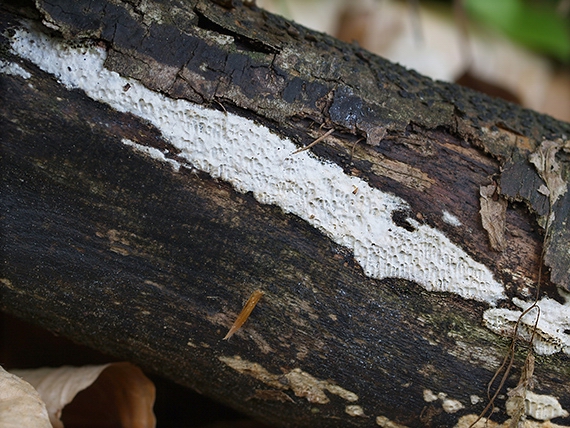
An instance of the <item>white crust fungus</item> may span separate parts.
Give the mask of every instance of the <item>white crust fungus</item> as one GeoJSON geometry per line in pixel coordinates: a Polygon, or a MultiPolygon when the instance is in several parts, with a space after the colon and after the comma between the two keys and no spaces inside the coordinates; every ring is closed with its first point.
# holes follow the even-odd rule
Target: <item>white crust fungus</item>
{"type": "MultiPolygon", "coordinates": [[[[540,355],[550,355],[560,351],[570,355],[570,320],[570,302],[563,304],[544,296],[537,304],[540,309],[540,316],[533,344],[536,353],[540,355]]],[[[520,311],[501,308],[493,308],[486,310],[483,317],[486,326],[493,331],[501,335],[512,336],[516,323],[523,311],[531,306],[533,302],[527,302],[517,298],[513,298],[513,303],[519,307],[520,311]]],[[[517,331],[519,337],[525,340],[530,340],[539,310],[533,309],[522,318],[517,331]]]]}
{"type": "MultiPolygon", "coordinates": [[[[325,391],[336,395],[349,402],[353,402],[358,401],[359,397],[353,392],[347,390],[329,381],[321,380],[316,378],[299,368],[296,368],[284,374],[272,374],[259,364],[245,360],[238,356],[230,357],[223,356],[218,358],[219,360],[238,372],[251,376],[273,388],[285,390],[290,389],[294,392],[297,397],[306,398],[310,403],[317,404],[327,404],[330,400],[325,391]],[[282,383],[283,378],[287,381],[282,383]]],[[[354,406],[350,408],[354,411],[358,406],[354,406]]]]}
{"type": "Polygon", "coordinates": [[[383,416],[377,416],[376,419],[376,424],[381,427],[384,428],[407,428],[406,426],[396,423],[388,419],[387,417],[383,416]]]}
{"type": "MultiPolygon", "coordinates": [[[[553,396],[537,394],[531,391],[526,391],[525,393],[524,402],[525,414],[537,420],[548,420],[559,417],[565,417],[569,416],[569,413],[563,409],[557,399],[553,396]]],[[[516,410],[518,405],[515,399],[520,397],[511,397],[506,403],[506,411],[511,417],[516,410]]]]}
{"type": "MultiPolygon", "coordinates": [[[[34,63],[43,70],[56,76],[60,82],[70,88],[80,88],[91,98],[109,105],[120,112],[129,112],[150,122],[159,129],[166,140],[180,151],[178,158],[185,160],[190,168],[196,168],[232,184],[239,192],[251,192],[260,203],[278,205],[286,212],[293,213],[321,230],[337,243],[351,249],[366,274],[375,278],[396,277],[417,282],[429,291],[453,292],[465,298],[474,299],[494,305],[504,297],[504,287],[494,279],[490,269],[476,261],[439,231],[428,226],[418,224],[415,231],[409,231],[396,225],[391,218],[392,212],[409,207],[403,199],[371,187],[364,180],[346,175],[338,165],[320,161],[307,152],[291,155],[297,148],[291,141],[271,133],[269,129],[239,116],[208,109],[184,100],[175,100],[148,89],[133,79],[126,79],[104,67],[106,49],[95,46],[72,47],[60,41],[30,30],[19,29],[11,39],[12,50],[18,55],[34,63]],[[122,90],[128,83],[129,91],[122,90]]],[[[166,157],[157,150],[142,149],[136,144],[124,142],[130,146],[164,162],[166,157]]]]}
{"type": "Polygon", "coordinates": [[[448,398],[447,394],[441,392],[436,395],[432,390],[428,389],[424,389],[423,394],[423,398],[425,402],[434,402],[438,400],[441,400],[443,410],[447,413],[455,413],[465,407],[462,403],[456,399],[448,398]]]}
{"type": "Polygon", "coordinates": [[[443,410],[447,413],[452,414],[464,408],[464,406],[460,401],[453,399],[447,398],[443,400],[442,405],[443,410]]]}
{"type": "Polygon", "coordinates": [[[445,210],[442,213],[442,220],[446,223],[453,226],[458,227],[462,225],[461,221],[454,215],[445,210]]]}
{"type": "Polygon", "coordinates": [[[425,402],[433,402],[438,400],[438,396],[435,394],[429,389],[424,389],[423,394],[423,398],[425,402]]]}
{"type": "Polygon", "coordinates": [[[349,415],[355,417],[365,417],[364,411],[362,407],[358,405],[349,405],[345,407],[345,412],[349,415]]]}
{"type": "Polygon", "coordinates": [[[29,79],[32,75],[18,64],[13,62],[8,62],[0,59],[0,73],[10,75],[19,76],[25,79],[29,79]]]}

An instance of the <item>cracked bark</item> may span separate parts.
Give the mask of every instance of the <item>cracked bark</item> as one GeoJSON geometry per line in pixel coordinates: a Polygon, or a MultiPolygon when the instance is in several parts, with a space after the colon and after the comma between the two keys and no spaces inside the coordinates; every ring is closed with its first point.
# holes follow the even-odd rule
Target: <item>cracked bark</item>
{"type": "MultiPolygon", "coordinates": [[[[310,149],[316,157],[340,165],[345,172],[408,201],[411,210],[393,213],[394,225],[413,231],[413,220],[441,230],[474,259],[486,265],[505,286],[508,297],[528,298],[536,284],[542,235],[535,218],[547,214],[548,198],[536,190],[544,183],[527,160],[543,138],[554,139],[570,135],[570,125],[447,83],[434,82],[371,54],[252,7],[225,8],[209,1],[131,3],[127,2],[39,1],[25,9],[5,8],[2,13],[2,60],[19,62],[32,76],[30,86],[17,76],[2,74],[2,267],[0,291],[2,309],[105,352],[131,360],[273,424],[289,426],[374,426],[377,417],[408,426],[453,426],[461,415],[479,413],[485,402],[471,404],[470,395],[485,396],[486,385],[507,347],[507,340],[488,332],[480,322],[487,305],[444,293],[430,293],[413,282],[395,278],[369,279],[347,251],[294,215],[287,214],[204,174],[183,169],[178,173],[117,143],[124,137],[146,146],[175,151],[154,126],[91,100],[80,91],[66,89],[47,74],[15,57],[7,48],[8,29],[18,26],[21,14],[43,21],[68,40],[94,39],[108,47],[106,67],[162,93],[253,119],[304,146],[325,132],[318,127],[336,130],[327,140],[310,149]],[[496,182],[510,203],[506,213],[506,250],[492,251],[479,214],[479,188],[496,182]],[[267,292],[244,330],[227,343],[220,341],[250,292],[258,287],[267,292]],[[446,413],[441,400],[425,402],[424,389],[445,393],[465,406],[456,413],[446,413]],[[462,227],[450,227],[440,213],[452,212],[462,227]],[[358,395],[356,402],[334,386],[358,395]]],[[[544,284],[542,295],[556,296],[556,286],[569,289],[569,192],[557,203],[554,231],[545,256],[553,277],[544,284]]],[[[562,354],[538,358],[535,374],[540,381],[540,393],[557,396],[563,408],[570,408],[568,357],[562,354]]],[[[508,386],[515,387],[524,358],[520,356],[508,386]]],[[[560,153],[563,177],[568,177],[568,160],[560,153]]]]}

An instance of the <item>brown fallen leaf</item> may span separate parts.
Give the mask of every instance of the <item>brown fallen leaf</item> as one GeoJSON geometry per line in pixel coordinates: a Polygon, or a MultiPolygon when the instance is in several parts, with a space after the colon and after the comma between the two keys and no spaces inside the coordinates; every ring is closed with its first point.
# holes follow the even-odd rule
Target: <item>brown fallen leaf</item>
{"type": "Polygon", "coordinates": [[[77,426],[115,426],[123,428],[155,428],[156,419],[152,410],[155,398],[155,386],[142,372],[139,368],[129,363],[124,362],[96,366],[48,368],[29,370],[14,370],[13,373],[21,377],[34,386],[46,405],[50,420],[54,428],[63,428],[65,423],[77,426]]]}

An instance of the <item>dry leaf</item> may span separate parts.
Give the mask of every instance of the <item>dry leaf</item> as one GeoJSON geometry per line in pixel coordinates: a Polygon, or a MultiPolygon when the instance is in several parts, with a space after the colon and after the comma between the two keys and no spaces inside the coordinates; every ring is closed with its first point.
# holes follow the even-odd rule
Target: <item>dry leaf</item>
{"type": "Polygon", "coordinates": [[[5,428],[51,428],[51,426],[45,404],[42,401],[36,390],[27,382],[15,375],[7,372],[0,366],[0,427],[5,428]]]}
{"type": "Polygon", "coordinates": [[[494,184],[480,187],[480,211],[483,228],[487,231],[491,247],[496,251],[504,251],[506,248],[505,229],[506,217],[506,211],[508,203],[505,199],[500,197],[498,187],[494,184]]]}
{"type": "Polygon", "coordinates": [[[114,363],[98,366],[47,368],[14,371],[12,372],[25,379],[35,387],[46,405],[53,428],[64,428],[63,421],[70,424],[86,426],[114,426],[124,428],[153,428],[157,424],[152,409],[155,397],[155,387],[139,368],[129,363],[114,363]]]}
{"type": "Polygon", "coordinates": [[[566,184],[561,175],[560,166],[555,158],[559,150],[566,148],[568,141],[565,145],[560,139],[556,141],[544,140],[538,148],[538,149],[529,156],[529,161],[534,164],[540,176],[544,181],[548,190],[548,193],[551,209],[559,197],[566,193],[567,189],[566,184]]]}

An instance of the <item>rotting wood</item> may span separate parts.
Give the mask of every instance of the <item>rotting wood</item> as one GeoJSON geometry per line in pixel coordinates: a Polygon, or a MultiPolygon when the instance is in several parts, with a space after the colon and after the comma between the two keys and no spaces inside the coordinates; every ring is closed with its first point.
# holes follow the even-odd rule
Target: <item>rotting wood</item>
{"type": "MultiPolygon", "coordinates": [[[[296,426],[449,426],[483,409],[486,384],[507,350],[507,341],[481,325],[488,304],[447,293],[428,291],[416,282],[394,277],[374,279],[367,276],[352,253],[300,217],[263,203],[183,161],[183,154],[152,123],[92,100],[80,90],[70,90],[9,49],[10,31],[21,26],[21,16],[2,13],[2,60],[16,64],[30,76],[2,73],[2,223],[3,235],[1,308],[108,353],[127,358],[273,424],[296,426]],[[267,296],[232,342],[220,342],[233,320],[226,314],[259,287],[267,296]],[[270,383],[223,362],[237,360],[238,355],[270,383]],[[435,393],[435,401],[424,400],[427,388],[435,393]],[[332,391],[356,394],[354,402],[332,391]],[[270,387],[278,392],[256,394],[270,387]]],[[[501,253],[488,251],[488,240],[479,215],[479,187],[497,177],[503,196],[524,201],[542,216],[545,196],[537,192],[543,182],[527,161],[544,136],[552,140],[570,134],[569,125],[451,85],[435,83],[351,46],[313,32],[252,7],[223,8],[211,2],[145,3],[145,10],[126,2],[37,2],[38,8],[52,38],[60,32],[76,44],[94,38],[108,50],[105,66],[164,94],[256,120],[304,147],[311,129],[324,125],[336,131],[324,144],[313,146],[311,156],[340,166],[349,176],[361,178],[356,195],[350,186],[345,195],[362,198],[366,185],[404,198],[410,207],[392,212],[392,232],[413,234],[426,226],[443,230],[452,243],[489,268],[506,289],[506,297],[526,298],[533,293],[542,236],[524,205],[514,203],[506,210],[507,248],[501,253]]],[[[556,398],[564,410],[570,408],[568,356],[561,352],[537,358],[535,373],[543,393],[556,398]]],[[[506,384],[515,388],[525,356],[517,354],[518,370],[506,384]]],[[[556,289],[547,280],[543,296],[556,296],[556,289]]],[[[563,173],[567,175],[565,153],[558,154],[563,173]]],[[[562,221],[567,200],[559,200],[562,221]]],[[[135,83],[123,85],[126,93],[135,89],[135,83]]]]}
{"type": "MultiPolygon", "coordinates": [[[[392,64],[355,47],[287,22],[254,7],[236,7],[228,9],[209,1],[193,1],[170,7],[160,3],[141,9],[104,3],[92,8],[87,2],[73,2],[64,14],[56,4],[38,2],[45,19],[69,37],[98,37],[111,44],[106,66],[121,74],[136,78],[150,88],[162,91],[176,98],[184,98],[201,103],[217,102],[254,113],[256,118],[301,142],[305,139],[307,122],[326,125],[348,134],[343,146],[336,149],[316,148],[318,155],[347,168],[354,167],[356,173],[400,194],[399,183],[409,183],[405,170],[401,175],[385,173],[393,168],[370,169],[376,162],[377,153],[385,154],[393,161],[401,160],[411,168],[420,169],[427,159],[442,172],[449,169],[456,177],[439,177],[438,184],[430,193],[424,192],[420,180],[417,191],[407,196],[415,211],[424,212],[434,195],[453,206],[447,207],[450,212],[461,212],[463,204],[479,203],[474,195],[446,195],[450,182],[474,175],[469,171],[455,170],[460,162],[443,149],[426,158],[402,148],[401,138],[438,139],[432,130],[446,129],[446,138],[453,136],[455,146],[469,145],[491,154],[498,164],[489,174],[496,174],[504,196],[516,201],[523,201],[541,216],[548,205],[546,197],[538,192],[541,183],[536,171],[528,166],[528,156],[544,138],[555,139],[570,135],[568,124],[561,124],[546,116],[531,115],[527,110],[451,85],[431,80],[392,64]],[[372,163],[369,157],[349,157],[349,147],[360,136],[364,136],[372,152],[372,163]],[[75,16],[82,17],[81,23],[73,21],[75,16]],[[233,67],[241,72],[228,73],[233,67]],[[395,144],[386,144],[386,136],[395,144]]],[[[565,226],[570,210],[570,194],[566,194],[557,208],[560,213],[553,227],[553,238],[547,247],[546,260],[553,265],[556,284],[570,290],[570,273],[563,266],[570,266],[570,237],[565,226]]],[[[469,245],[482,242],[482,236],[473,236],[467,231],[481,229],[464,222],[461,239],[469,245]]],[[[429,223],[442,228],[440,216],[433,211],[424,216],[429,223]]],[[[566,161],[562,166],[563,177],[569,175],[566,161]]],[[[492,257],[481,260],[486,264],[498,262],[492,257]]],[[[524,274],[536,278],[536,268],[524,274]]],[[[410,177],[413,187],[417,179],[410,177]]]]}

